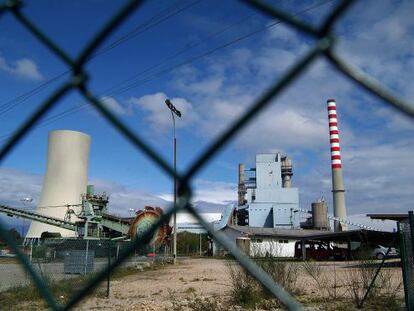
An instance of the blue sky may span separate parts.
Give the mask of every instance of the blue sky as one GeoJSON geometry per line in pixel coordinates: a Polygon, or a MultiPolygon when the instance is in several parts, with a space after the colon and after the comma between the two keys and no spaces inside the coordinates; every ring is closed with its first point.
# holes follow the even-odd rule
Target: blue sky
{"type": "MultiPolygon", "coordinates": [[[[206,147],[208,143],[249,107],[258,96],[275,81],[312,46],[313,39],[267,17],[237,1],[189,1],[148,1],[112,34],[98,53],[86,66],[90,76],[90,88],[106,102],[107,106],[166,158],[172,160],[172,138],[171,117],[163,102],[167,96],[183,112],[183,118],[177,121],[178,153],[178,168],[183,171],[206,147]]],[[[280,96],[197,176],[195,183],[197,201],[222,204],[236,199],[237,164],[241,162],[253,167],[255,154],[261,152],[283,152],[292,158],[294,165],[294,185],[299,187],[301,207],[308,208],[313,200],[323,195],[331,208],[330,159],[326,100],[334,97],[337,101],[348,214],[358,215],[373,212],[401,212],[409,210],[413,200],[414,176],[411,171],[414,142],[414,122],[365,92],[338,73],[325,60],[321,59],[314,64],[280,96]]],[[[70,92],[19,145],[0,166],[0,203],[21,207],[20,197],[31,196],[37,201],[45,168],[48,132],[57,129],[71,129],[88,133],[92,138],[89,176],[97,189],[111,194],[111,209],[117,213],[149,204],[165,205],[173,184],[162,172],[124,140],[75,92],[70,92]]],[[[411,17],[414,7],[411,1],[364,1],[353,6],[336,25],[335,31],[338,35],[337,54],[407,100],[413,99],[414,45],[414,22],[411,17]]],[[[66,74],[22,101],[13,99],[32,90],[67,70],[66,66],[22,27],[11,14],[5,13],[0,19],[0,144],[55,89],[69,78],[66,74]]],[[[123,3],[121,1],[92,1],[27,1],[23,13],[73,57],[123,3]]],[[[285,10],[300,17],[316,25],[320,23],[338,1],[288,1],[283,4],[285,10]]]]}

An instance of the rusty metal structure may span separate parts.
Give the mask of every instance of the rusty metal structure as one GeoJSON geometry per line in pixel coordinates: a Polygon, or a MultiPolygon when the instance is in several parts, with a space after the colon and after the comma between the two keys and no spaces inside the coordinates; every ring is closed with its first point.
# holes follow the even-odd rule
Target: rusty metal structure
{"type": "MultiPolygon", "coordinates": [[[[155,224],[163,215],[163,210],[159,207],[145,206],[144,210],[140,210],[136,212],[136,215],[130,223],[128,234],[128,238],[133,239],[141,239],[149,228],[155,224]]],[[[172,232],[172,227],[166,223],[163,225],[158,227],[151,240],[147,242],[157,247],[167,244],[170,236],[172,232]]]]}

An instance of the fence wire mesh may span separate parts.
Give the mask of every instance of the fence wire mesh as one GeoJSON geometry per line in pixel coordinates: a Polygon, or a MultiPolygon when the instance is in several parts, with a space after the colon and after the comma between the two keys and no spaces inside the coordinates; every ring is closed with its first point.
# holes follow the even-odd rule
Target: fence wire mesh
{"type": "Polygon", "coordinates": [[[403,276],[406,306],[408,310],[414,310],[414,286],[413,288],[414,280],[414,238],[413,240],[414,232],[414,220],[411,213],[409,222],[399,222],[398,227],[400,242],[400,246],[403,276]]]}
{"type": "Polygon", "coordinates": [[[378,83],[344,61],[334,52],[335,36],[333,27],[337,21],[355,1],[342,1],[330,12],[321,27],[313,26],[277,8],[260,1],[252,0],[241,1],[263,13],[277,19],[295,29],[316,38],[316,42],[310,50],[290,68],[287,72],[256,100],[242,116],[217,137],[183,174],[175,173],[172,167],[137,134],[112,113],[88,87],[89,75],[84,69],[85,63],[112,32],[133,12],[138,10],[143,1],[130,1],[115,14],[87,44],[77,58],[72,58],[52,40],[26,16],[22,12],[22,1],[10,0],[0,4],[0,18],[6,14],[11,15],[58,58],[67,65],[72,74],[69,80],[56,89],[13,134],[0,150],[0,162],[4,160],[21,139],[27,135],[45,114],[58,104],[60,100],[70,92],[78,91],[107,121],[113,127],[140,152],[142,152],[172,179],[176,177],[178,186],[178,197],[176,205],[161,217],[158,222],[145,233],[142,239],[133,241],[108,266],[85,283],[84,287],[63,304],[55,297],[50,285],[42,278],[41,271],[33,266],[22,250],[18,248],[15,239],[6,232],[4,224],[0,223],[0,237],[16,254],[21,264],[41,293],[50,308],[57,310],[66,310],[78,303],[104,280],[110,272],[126,261],[128,257],[150,240],[157,227],[169,220],[173,213],[179,209],[187,209],[207,229],[210,234],[232,254],[241,265],[290,310],[302,310],[301,305],[288,293],[265,273],[250,259],[241,253],[233,242],[229,240],[220,232],[214,232],[213,227],[203,219],[191,205],[192,193],[191,182],[195,175],[227,144],[233,139],[238,132],[257,117],[258,113],[266,107],[288,86],[294,81],[312,64],[319,58],[324,57],[341,73],[367,91],[397,109],[414,118],[414,105],[394,95],[378,83]]]}

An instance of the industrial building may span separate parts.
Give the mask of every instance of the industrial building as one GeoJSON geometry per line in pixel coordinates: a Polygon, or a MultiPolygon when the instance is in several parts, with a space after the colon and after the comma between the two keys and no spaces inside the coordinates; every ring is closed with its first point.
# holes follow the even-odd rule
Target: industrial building
{"type": "MultiPolygon", "coordinates": [[[[292,188],[292,180],[293,172],[291,159],[279,153],[270,153],[266,154],[256,154],[256,167],[246,169],[244,164],[239,164],[238,205],[228,206],[221,220],[215,224],[215,230],[222,230],[232,240],[239,241],[248,236],[249,240],[250,255],[261,256],[268,255],[282,257],[293,257],[294,247],[296,240],[283,238],[279,238],[280,232],[295,232],[300,229],[299,188],[292,188]],[[258,234],[267,231],[265,236],[258,234]]],[[[213,253],[218,255],[224,251],[216,242],[213,247],[213,253]]]]}
{"type": "MultiPolygon", "coordinates": [[[[300,241],[304,259],[306,255],[305,242],[309,239],[317,239],[334,242],[346,242],[349,251],[351,242],[364,237],[383,238],[381,234],[375,233],[372,228],[358,224],[353,224],[346,220],[345,190],[342,172],[342,164],[339,141],[338,118],[335,99],[328,99],[327,104],[332,177],[333,209],[333,217],[328,215],[328,206],[323,198],[312,203],[310,211],[299,208],[299,189],[292,186],[293,166],[288,156],[280,153],[264,153],[256,154],[254,167],[246,168],[244,164],[239,164],[238,175],[238,203],[227,206],[222,214],[210,214],[202,215],[208,221],[214,223],[214,230],[224,232],[231,240],[248,245],[248,255],[259,256],[273,256],[292,257],[300,241]],[[347,231],[347,225],[355,225],[365,230],[347,231]],[[334,232],[330,231],[330,221],[334,222],[334,232]],[[305,222],[301,222],[302,216],[308,216],[305,222]]],[[[50,132],[49,139],[47,165],[43,186],[38,206],[35,213],[0,205],[0,211],[10,216],[24,217],[32,220],[26,239],[26,243],[37,241],[47,232],[63,238],[100,239],[113,238],[121,240],[139,238],[154,223],[162,216],[162,209],[155,207],[146,207],[131,218],[120,218],[107,212],[108,195],[104,194],[95,194],[93,187],[88,186],[88,168],[90,137],[83,133],[65,130],[50,132]]],[[[178,213],[178,231],[186,231],[196,233],[204,233],[205,229],[190,215],[178,213]]],[[[158,245],[167,245],[172,228],[165,223],[151,241],[158,245]]],[[[224,250],[214,242],[213,253],[220,254],[224,250]]]]}
{"type": "MultiPolygon", "coordinates": [[[[346,218],[345,191],[342,170],[342,164],[336,103],[334,99],[328,99],[327,104],[332,178],[333,208],[333,217],[328,215],[328,206],[323,198],[312,203],[310,210],[299,209],[299,194],[297,188],[292,187],[292,180],[293,172],[292,161],[285,155],[278,153],[256,154],[256,167],[246,169],[244,164],[239,164],[238,204],[227,208],[221,220],[215,224],[215,229],[223,232],[232,240],[239,244],[245,252],[252,256],[264,256],[293,257],[297,243],[301,243],[302,258],[306,258],[307,248],[305,241],[313,240],[341,243],[350,254],[352,242],[371,239],[391,242],[394,237],[392,233],[380,231],[370,227],[349,222],[346,218]],[[357,226],[361,229],[348,231],[347,225],[357,226]],[[334,232],[330,231],[330,220],[334,222],[334,232]],[[308,216],[305,222],[300,222],[301,216],[308,216]]],[[[213,251],[217,256],[224,251],[220,245],[214,242],[213,251]]]]}
{"type": "Polygon", "coordinates": [[[243,164],[239,164],[239,203],[236,211],[238,225],[247,225],[251,227],[276,228],[294,229],[300,227],[300,221],[298,213],[299,207],[299,197],[298,188],[291,188],[292,165],[291,161],[285,155],[284,157],[279,153],[273,154],[256,154],[256,167],[245,170],[243,164]],[[245,171],[254,175],[245,180],[245,171]]]}
{"type": "MultiPolygon", "coordinates": [[[[93,185],[88,185],[88,165],[90,144],[91,140],[89,136],[83,133],[65,130],[51,131],[49,135],[46,171],[39,202],[35,212],[27,211],[2,205],[0,205],[0,212],[12,217],[21,217],[32,220],[24,242],[26,244],[40,243],[41,239],[51,237],[55,238],[70,239],[98,240],[103,239],[130,240],[143,236],[151,225],[157,222],[164,212],[161,208],[146,206],[138,210],[133,217],[125,218],[109,214],[107,207],[109,196],[105,193],[95,193],[93,185]]],[[[151,247],[160,247],[168,243],[172,228],[166,223],[161,225],[150,241],[151,247]]]]}

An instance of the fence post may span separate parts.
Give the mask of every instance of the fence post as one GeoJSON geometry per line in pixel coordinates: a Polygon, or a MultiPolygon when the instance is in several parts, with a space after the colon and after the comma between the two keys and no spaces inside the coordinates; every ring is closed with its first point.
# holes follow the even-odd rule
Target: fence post
{"type": "Polygon", "coordinates": [[[411,244],[410,253],[407,252],[408,250],[406,249],[406,270],[405,272],[408,280],[407,285],[409,290],[407,292],[406,298],[406,302],[408,302],[406,306],[409,311],[410,311],[414,310],[414,293],[412,287],[413,278],[414,270],[413,264],[414,252],[414,216],[413,211],[409,211],[408,213],[409,219],[408,224],[409,222],[409,235],[411,244]]]}
{"type": "MultiPolygon", "coordinates": [[[[373,287],[377,277],[384,264],[384,263],[387,258],[392,246],[390,246],[387,251],[381,262],[380,266],[378,267],[376,272],[368,287],[368,288],[363,298],[360,303],[357,304],[357,308],[360,309],[362,308],[365,301],[372,287],[373,287]]],[[[393,245],[395,242],[395,238],[393,241],[393,245]]]]}
{"type": "Polygon", "coordinates": [[[406,258],[407,260],[406,247],[406,242],[405,238],[404,233],[400,228],[402,224],[399,222],[397,222],[397,230],[399,238],[400,251],[401,261],[402,274],[403,278],[404,290],[405,301],[407,309],[409,309],[409,305],[408,294],[409,296],[408,289],[408,277],[406,274],[408,270],[407,265],[406,258]]]}
{"type": "Polygon", "coordinates": [[[85,276],[87,272],[88,258],[89,244],[89,240],[87,238],[86,243],[86,248],[85,259],[84,272],[85,276]]]}
{"type": "MultiPolygon", "coordinates": [[[[414,216],[413,211],[409,211],[408,213],[409,219],[409,230],[411,241],[411,249],[414,253],[414,216]]],[[[412,255],[411,253],[410,255],[412,255]]]]}
{"type": "Polygon", "coordinates": [[[202,255],[202,236],[200,231],[199,236],[199,254],[201,258],[202,255]]]}
{"type": "MultiPolygon", "coordinates": [[[[107,246],[108,245],[107,249],[108,261],[108,268],[111,264],[111,240],[108,240],[107,246]]],[[[110,270],[108,269],[107,272],[107,298],[109,298],[110,292],[110,270]]]]}
{"type": "Polygon", "coordinates": [[[32,264],[33,252],[33,243],[31,240],[30,245],[30,249],[29,258],[30,264],[32,264]]]}

